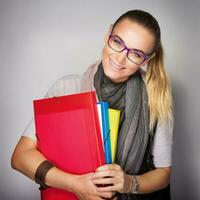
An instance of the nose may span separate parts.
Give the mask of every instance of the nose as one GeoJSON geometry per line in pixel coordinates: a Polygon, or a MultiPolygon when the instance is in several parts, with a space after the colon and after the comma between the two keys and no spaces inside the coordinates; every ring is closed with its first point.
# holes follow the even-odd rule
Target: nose
{"type": "Polygon", "coordinates": [[[121,63],[125,61],[127,57],[127,51],[125,48],[122,52],[118,53],[116,58],[119,63],[121,63]]]}

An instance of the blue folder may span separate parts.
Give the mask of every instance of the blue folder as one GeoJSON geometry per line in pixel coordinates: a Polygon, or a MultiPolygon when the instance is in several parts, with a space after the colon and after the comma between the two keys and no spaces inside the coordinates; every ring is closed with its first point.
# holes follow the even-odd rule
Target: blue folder
{"type": "Polygon", "coordinates": [[[101,111],[102,123],[103,139],[104,147],[106,162],[107,164],[111,164],[112,162],[111,146],[110,137],[110,130],[109,121],[108,106],[108,102],[99,102],[98,104],[102,105],[101,106],[101,111]]]}

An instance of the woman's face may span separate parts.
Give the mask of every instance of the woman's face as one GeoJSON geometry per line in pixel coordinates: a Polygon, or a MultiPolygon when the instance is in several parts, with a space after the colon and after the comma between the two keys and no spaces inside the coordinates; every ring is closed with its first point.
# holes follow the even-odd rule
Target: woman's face
{"type": "MultiPolygon", "coordinates": [[[[109,77],[113,82],[122,82],[128,79],[129,76],[136,72],[139,68],[140,67],[146,64],[146,62],[145,62],[140,65],[138,65],[130,61],[127,57],[127,50],[125,50],[121,52],[120,53],[115,51],[108,46],[108,41],[111,29],[110,27],[110,32],[106,35],[105,40],[105,47],[103,48],[102,55],[102,61],[104,72],[108,78],[109,77]]],[[[122,20],[119,24],[117,24],[112,33],[112,35],[118,36],[124,43],[126,47],[140,50],[146,54],[148,54],[152,52],[154,44],[154,38],[150,31],[137,23],[133,22],[127,19],[124,19],[126,20],[122,20]]]]}

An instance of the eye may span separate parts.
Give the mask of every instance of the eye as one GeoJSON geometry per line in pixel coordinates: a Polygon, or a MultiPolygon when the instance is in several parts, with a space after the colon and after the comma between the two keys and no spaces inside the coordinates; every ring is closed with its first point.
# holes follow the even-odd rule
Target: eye
{"type": "Polygon", "coordinates": [[[114,36],[110,36],[110,37],[108,41],[108,46],[113,50],[117,52],[119,52],[123,51],[124,48],[123,41],[122,41],[118,38],[114,36]]]}
{"type": "Polygon", "coordinates": [[[142,56],[139,52],[132,50],[134,51],[130,51],[129,53],[131,57],[132,56],[136,58],[142,58],[142,56]]]}
{"type": "Polygon", "coordinates": [[[137,52],[134,52],[134,56],[138,58],[139,58],[143,57],[137,52]]]}
{"type": "Polygon", "coordinates": [[[121,41],[119,39],[115,38],[113,38],[113,42],[118,45],[121,45],[121,41]]]}

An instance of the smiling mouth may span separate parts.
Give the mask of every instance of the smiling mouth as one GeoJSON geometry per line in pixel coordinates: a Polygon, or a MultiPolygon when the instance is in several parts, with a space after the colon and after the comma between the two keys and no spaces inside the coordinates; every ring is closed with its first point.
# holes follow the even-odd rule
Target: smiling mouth
{"type": "Polygon", "coordinates": [[[125,68],[123,67],[122,66],[117,64],[111,59],[110,58],[110,63],[113,69],[117,70],[121,70],[125,68]]]}

